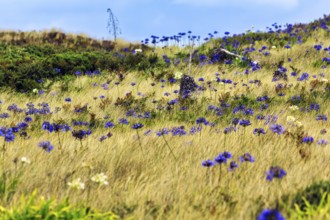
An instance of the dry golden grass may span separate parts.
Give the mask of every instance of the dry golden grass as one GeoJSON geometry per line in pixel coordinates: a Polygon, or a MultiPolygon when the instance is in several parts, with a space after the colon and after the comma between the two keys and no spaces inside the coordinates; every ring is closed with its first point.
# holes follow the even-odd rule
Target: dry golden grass
{"type": "MultiPolygon", "coordinates": [[[[161,128],[184,125],[187,132],[192,125],[188,122],[180,122],[169,121],[167,115],[139,130],[143,152],[140,148],[137,133],[127,125],[117,125],[113,129],[98,128],[82,142],[85,148],[81,149],[80,142],[72,137],[71,133],[60,133],[63,143],[63,151],[59,150],[58,138],[57,134],[41,130],[42,121],[54,122],[61,120],[70,123],[71,119],[80,117],[73,111],[73,106],[88,104],[88,112],[96,114],[96,120],[105,122],[104,116],[109,115],[111,121],[117,124],[118,119],[125,116],[125,111],[113,105],[118,96],[123,97],[126,92],[131,92],[138,98],[137,92],[144,94],[156,94],[147,100],[147,107],[153,108],[152,99],[160,100],[166,92],[171,92],[170,96],[164,99],[170,100],[176,97],[173,91],[179,88],[179,84],[167,84],[163,89],[158,81],[155,87],[150,86],[152,80],[139,78],[137,73],[132,72],[128,74],[118,87],[114,85],[115,78],[109,85],[109,90],[104,90],[100,85],[112,77],[105,75],[98,78],[80,77],[71,84],[68,92],[61,92],[59,82],[43,95],[29,96],[6,92],[0,94],[1,112],[5,111],[10,104],[15,103],[23,109],[28,102],[38,103],[47,102],[53,112],[56,107],[60,107],[62,111],[45,116],[34,117],[35,130],[27,132],[31,138],[27,140],[17,137],[13,143],[6,144],[4,171],[22,170],[23,173],[13,200],[8,205],[18,204],[20,195],[37,189],[42,196],[62,199],[68,197],[73,203],[80,202],[104,210],[112,210],[126,218],[141,219],[255,219],[260,209],[273,208],[277,199],[284,195],[291,194],[317,181],[329,179],[330,171],[330,146],[320,146],[315,143],[306,147],[309,159],[302,158],[296,143],[284,135],[273,134],[264,123],[256,120],[255,115],[259,113],[278,115],[278,123],[295,132],[286,121],[286,117],[292,115],[303,124],[303,130],[317,141],[321,139],[330,140],[330,133],[320,134],[320,130],[330,128],[329,122],[320,122],[315,120],[316,113],[308,113],[294,112],[289,109],[290,104],[280,101],[261,113],[257,109],[251,119],[252,125],[244,129],[240,127],[237,132],[225,135],[222,131],[228,124],[221,120],[215,128],[207,127],[203,128],[201,134],[174,137],[170,135],[164,136],[178,159],[173,158],[163,139],[154,133],[161,128]],[[230,151],[233,155],[233,160],[238,161],[238,157],[249,151],[255,158],[255,163],[241,162],[235,172],[227,172],[227,166],[207,168],[201,166],[202,160],[213,159],[222,151],[230,151]],[[282,180],[266,181],[266,171],[275,164],[285,169],[287,174],[282,180]],[[97,187],[90,180],[91,176],[102,171],[108,177],[109,185],[97,187]],[[79,177],[86,185],[86,189],[81,191],[68,188],[67,183],[79,177]],[[56,148],[48,154],[38,147],[38,142],[49,140],[56,148]],[[101,94],[113,101],[104,109],[99,108],[101,94]],[[267,134],[261,137],[253,136],[253,129],[258,127],[266,128],[267,134]],[[24,156],[31,160],[31,164],[13,163],[14,158],[19,159],[24,156]],[[112,137],[102,142],[97,141],[99,137],[109,132],[113,133],[112,137]],[[149,128],[154,132],[149,137],[142,134],[149,128]],[[64,104],[65,97],[72,97],[72,104],[64,104]],[[131,81],[140,85],[131,86],[131,81]],[[95,81],[99,86],[91,86],[95,81]]],[[[229,91],[231,96],[243,94],[253,97],[264,95],[275,97],[275,83],[271,82],[273,72],[263,69],[247,76],[243,74],[243,70],[221,67],[225,74],[219,76],[239,83],[236,87],[229,85],[214,84],[217,93],[206,91],[195,96],[199,104],[204,96],[208,102],[195,109],[193,121],[205,114],[208,104],[219,104],[217,96],[229,91]],[[263,85],[249,84],[243,88],[242,84],[252,79],[260,79],[263,85]]],[[[308,47],[311,51],[315,41],[311,41],[301,46],[295,46],[289,51],[271,49],[271,57],[253,57],[263,65],[270,65],[288,57],[292,58],[292,63],[285,63],[286,68],[292,65],[311,75],[324,73],[326,79],[330,80],[329,69],[318,69],[311,67],[313,60],[302,57],[308,47]]],[[[286,90],[284,100],[301,93],[304,86],[309,95],[310,82],[297,82],[295,78],[289,76],[288,84],[292,83],[292,87],[286,90]]],[[[214,74],[219,71],[217,66],[206,66],[193,68],[194,78],[204,77],[206,81],[215,79],[214,74]]],[[[10,119],[0,119],[1,127],[22,121],[25,115],[20,114],[11,114],[10,119]]],[[[318,103],[322,106],[320,113],[330,116],[330,102],[318,103]]],[[[139,119],[128,118],[131,124],[135,122],[146,122],[139,119]]],[[[209,121],[216,120],[215,115],[208,118],[209,121]]],[[[326,86],[323,82],[320,91],[326,86]]],[[[87,120],[89,115],[80,118],[87,120]]]]}

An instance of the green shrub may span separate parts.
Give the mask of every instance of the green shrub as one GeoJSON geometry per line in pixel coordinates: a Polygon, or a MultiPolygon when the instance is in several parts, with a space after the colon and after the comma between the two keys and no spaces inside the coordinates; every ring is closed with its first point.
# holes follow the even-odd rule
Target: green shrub
{"type": "Polygon", "coordinates": [[[33,192],[30,196],[21,196],[20,203],[16,206],[12,208],[8,208],[0,206],[0,219],[12,220],[23,219],[29,220],[29,219],[33,220],[41,219],[45,220],[66,219],[70,220],[79,219],[105,219],[110,220],[119,219],[116,215],[111,212],[102,213],[92,209],[89,207],[79,206],[75,206],[70,205],[69,200],[67,199],[57,203],[55,199],[46,200],[45,198],[41,197],[37,198],[37,193],[33,192]]]}

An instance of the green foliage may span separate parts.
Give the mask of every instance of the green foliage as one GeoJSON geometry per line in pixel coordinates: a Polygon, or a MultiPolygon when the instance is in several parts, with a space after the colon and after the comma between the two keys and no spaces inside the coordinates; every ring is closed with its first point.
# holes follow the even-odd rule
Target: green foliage
{"type": "Polygon", "coordinates": [[[78,206],[74,207],[70,204],[68,199],[62,201],[58,203],[55,199],[51,199],[47,200],[42,197],[37,198],[37,194],[38,193],[34,192],[30,195],[26,196],[22,195],[20,199],[20,204],[12,208],[8,208],[0,206],[0,218],[8,220],[27,219],[25,220],[32,219],[54,220],[57,219],[68,219],[72,220],[77,219],[105,219],[110,220],[119,219],[116,215],[111,212],[102,213],[92,209],[89,207],[78,206]]]}
{"type": "Polygon", "coordinates": [[[292,219],[330,219],[330,197],[328,193],[323,193],[321,198],[319,204],[313,204],[303,197],[304,204],[304,208],[302,208],[297,204],[295,204],[295,209],[291,211],[291,215],[292,219]]]}
{"type": "Polygon", "coordinates": [[[320,181],[322,182],[318,182],[314,183],[305,189],[301,190],[294,195],[288,195],[283,197],[283,202],[289,206],[290,207],[297,206],[301,209],[306,209],[307,205],[305,200],[307,200],[309,204],[315,206],[321,203],[322,198],[326,192],[330,192],[330,182],[328,181],[320,181]]]}

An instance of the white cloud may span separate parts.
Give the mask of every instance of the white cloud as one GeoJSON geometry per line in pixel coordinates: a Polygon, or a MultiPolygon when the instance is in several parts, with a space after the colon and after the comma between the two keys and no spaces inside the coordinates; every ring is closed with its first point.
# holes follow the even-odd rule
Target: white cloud
{"type": "Polygon", "coordinates": [[[176,4],[181,4],[197,6],[213,6],[234,5],[244,5],[249,4],[250,7],[251,5],[252,4],[270,6],[277,6],[287,8],[294,8],[298,6],[301,1],[302,0],[233,0],[229,1],[225,0],[173,0],[172,2],[176,4]]]}

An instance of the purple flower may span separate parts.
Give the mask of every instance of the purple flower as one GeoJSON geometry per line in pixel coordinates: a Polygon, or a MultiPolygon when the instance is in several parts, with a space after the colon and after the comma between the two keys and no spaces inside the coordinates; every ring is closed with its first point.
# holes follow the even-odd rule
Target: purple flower
{"type": "Polygon", "coordinates": [[[253,134],[260,136],[260,134],[266,134],[266,133],[263,128],[255,128],[253,132],[253,134]]]}
{"type": "Polygon", "coordinates": [[[144,125],[140,123],[135,123],[137,124],[133,124],[131,127],[134,129],[139,129],[143,127],[144,125]]]}
{"type": "Polygon", "coordinates": [[[250,154],[249,153],[245,153],[245,154],[239,157],[239,161],[242,162],[255,162],[255,161],[254,157],[250,154]]]}
{"type": "Polygon", "coordinates": [[[128,120],[125,118],[120,118],[118,121],[119,124],[127,124],[125,125],[129,124],[128,120]]]}
{"type": "Polygon", "coordinates": [[[156,135],[160,137],[161,136],[167,135],[169,132],[167,128],[164,128],[162,129],[157,132],[156,131],[156,135]]]}
{"type": "Polygon", "coordinates": [[[229,165],[228,171],[234,171],[238,166],[238,165],[235,161],[231,161],[229,165]]]}
{"type": "Polygon", "coordinates": [[[107,128],[113,128],[115,126],[113,122],[109,121],[105,123],[104,127],[107,128]]]}
{"type": "Polygon", "coordinates": [[[202,162],[202,166],[205,167],[210,167],[215,165],[215,163],[211,160],[206,160],[202,162]]]}
{"type": "Polygon", "coordinates": [[[320,115],[317,115],[316,120],[325,121],[327,121],[327,116],[322,114],[318,114],[320,115]]]}
{"type": "Polygon", "coordinates": [[[271,166],[269,170],[267,171],[266,175],[267,175],[266,179],[269,181],[270,181],[274,178],[276,178],[280,179],[286,175],[287,173],[284,171],[285,170],[277,166],[271,166]]]}
{"type": "Polygon", "coordinates": [[[196,124],[203,124],[207,125],[208,122],[205,118],[201,117],[196,120],[196,124]]]}
{"type": "Polygon", "coordinates": [[[302,141],[304,143],[310,144],[314,142],[314,141],[313,137],[309,136],[307,136],[303,138],[302,141]]]}
{"type": "Polygon", "coordinates": [[[266,209],[264,210],[263,210],[261,214],[258,216],[257,220],[285,220],[285,219],[279,211],[274,209],[270,210],[271,209],[266,209]]]}
{"type": "Polygon", "coordinates": [[[284,133],[285,131],[285,130],[283,126],[279,124],[274,124],[270,125],[270,130],[274,133],[280,134],[279,135],[284,133]]]}
{"type": "Polygon", "coordinates": [[[42,148],[44,150],[49,153],[52,151],[54,147],[51,145],[49,141],[41,141],[43,142],[39,142],[38,146],[42,148]]]}
{"type": "Polygon", "coordinates": [[[318,143],[318,145],[327,145],[328,143],[329,142],[323,139],[321,139],[318,143]]]}
{"type": "Polygon", "coordinates": [[[244,127],[251,125],[251,122],[248,120],[243,119],[241,120],[240,120],[239,124],[244,127]]]}
{"type": "Polygon", "coordinates": [[[49,130],[47,131],[52,132],[54,129],[53,125],[48,122],[49,121],[44,121],[42,124],[42,129],[45,130],[49,130]]]}
{"type": "Polygon", "coordinates": [[[213,160],[219,164],[226,163],[227,159],[223,154],[220,154],[213,160]]]}

